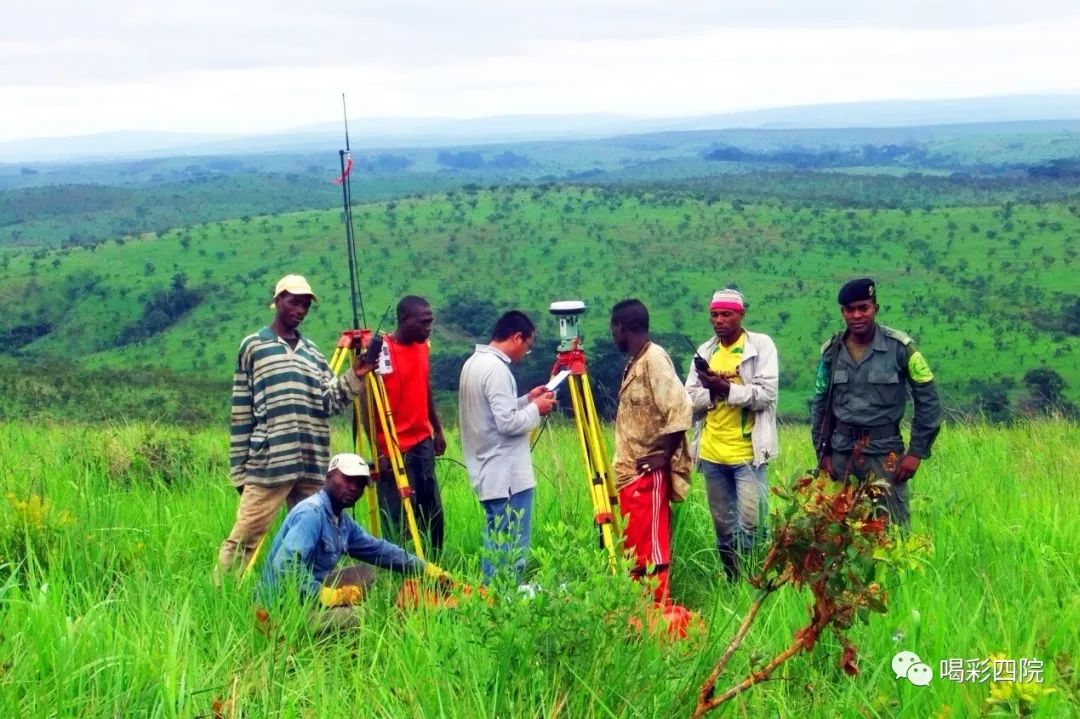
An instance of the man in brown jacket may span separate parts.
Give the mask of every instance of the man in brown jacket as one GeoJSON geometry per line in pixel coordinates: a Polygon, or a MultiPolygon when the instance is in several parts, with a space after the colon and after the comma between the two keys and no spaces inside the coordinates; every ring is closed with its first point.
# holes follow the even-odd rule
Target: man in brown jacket
{"type": "Polygon", "coordinates": [[[630,299],[616,304],[611,310],[610,331],[617,348],[630,357],[621,382],[615,429],[615,453],[613,468],[619,493],[619,503],[624,522],[624,547],[633,553],[636,563],[633,571],[636,577],[655,576],[657,583],[653,601],[664,606],[669,602],[668,572],[671,559],[670,501],[682,501],[688,493],[691,466],[685,434],[692,424],[692,403],[666,351],[649,340],[649,312],[640,300],[630,299]]]}

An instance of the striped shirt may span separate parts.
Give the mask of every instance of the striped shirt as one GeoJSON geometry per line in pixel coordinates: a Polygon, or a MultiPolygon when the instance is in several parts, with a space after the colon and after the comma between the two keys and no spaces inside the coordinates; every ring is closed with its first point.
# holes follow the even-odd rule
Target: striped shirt
{"type": "Polygon", "coordinates": [[[335,378],[326,359],[311,341],[300,337],[294,349],[267,326],[247,337],[241,343],[233,382],[230,435],[230,474],[233,485],[250,484],[272,486],[298,481],[323,482],[329,461],[329,417],[344,410],[363,389],[363,382],[351,369],[335,378]]]}

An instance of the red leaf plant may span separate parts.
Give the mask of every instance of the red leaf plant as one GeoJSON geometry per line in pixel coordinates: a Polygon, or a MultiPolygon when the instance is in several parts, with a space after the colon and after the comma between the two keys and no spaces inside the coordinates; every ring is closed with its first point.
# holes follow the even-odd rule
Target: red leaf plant
{"type": "Polygon", "coordinates": [[[928,549],[927,538],[902,534],[889,526],[878,501],[885,485],[880,481],[841,484],[820,473],[797,478],[788,488],[774,488],[772,492],[784,501],[784,510],[772,517],[772,538],[759,573],[749,581],[758,591],[741,623],[700,690],[692,716],[696,719],[769,678],[779,666],[800,652],[811,651],[824,631],[829,629],[841,642],[840,668],[849,676],[858,675],[857,647],[845,636],[856,620],[867,622],[871,612],[887,612],[887,597],[878,580],[888,568],[921,566],[928,549]],[[794,632],[792,641],[785,649],[718,694],[716,686],[728,664],[745,639],[764,602],[784,586],[795,591],[808,588],[813,599],[808,608],[809,623],[794,632]]]}

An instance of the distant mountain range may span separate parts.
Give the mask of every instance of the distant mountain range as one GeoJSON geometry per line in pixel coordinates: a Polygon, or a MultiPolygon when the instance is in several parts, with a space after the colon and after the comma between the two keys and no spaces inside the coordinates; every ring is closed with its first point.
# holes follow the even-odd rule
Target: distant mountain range
{"type": "MultiPolygon", "coordinates": [[[[692,117],[651,117],[611,114],[543,115],[510,115],[466,119],[444,118],[358,118],[349,124],[353,146],[359,148],[473,145],[487,143],[598,138],[647,132],[741,128],[763,129],[889,127],[1042,120],[1080,119],[1080,91],[1050,94],[932,100],[903,100],[796,106],[692,117]]],[[[244,136],[137,131],[118,131],[74,137],[28,139],[0,142],[0,162],[15,163],[173,156],[319,151],[342,144],[342,123],[330,122],[276,133],[244,136]]]]}

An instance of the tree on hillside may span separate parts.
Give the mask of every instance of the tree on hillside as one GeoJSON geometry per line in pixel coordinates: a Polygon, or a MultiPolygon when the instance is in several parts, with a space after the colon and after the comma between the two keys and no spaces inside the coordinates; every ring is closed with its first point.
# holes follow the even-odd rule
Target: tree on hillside
{"type": "Polygon", "coordinates": [[[447,167],[454,169],[479,169],[483,167],[484,163],[483,157],[481,153],[473,151],[449,152],[451,151],[439,151],[436,158],[438,163],[447,167]]]}
{"type": "Polygon", "coordinates": [[[439,310],[440,321],[465,333],[475,339],[481,339],[488,338],[492,329],[500,314],[498,307],[492,300],[469,293],[450,296],[445,303],[439,310]]]}
{"type": "Polygon", "coordinates": [[[1062,315],[1061,329],[1068,334],[1074,336],[1080,336],[1080,296],[1074,298],[1072,303],[1066,305],[1062,315]]]}
{"type": "Polygon", "coordinates": [[[1008,382],[996,380],[972,381],[971,390],[974,395],[974,409],[979,416],[992,423],[1003,423],[1009,421],[1013,416],[1008,393],[1008,382]]]}
{"type": "Polygon", "coordinates": [[[196,307],[203,298],[203,293],[187,287],[188,278],[186,274],[179,272],[173,276],[168,288],[156,291],[144,303],[142,317],[134,324],[123,329],[116,340],[116,345],[121,346],[146,339],[166,329],[177,322],[185,314],[196,307]]]}
{"type": "Polygon", "coordinates": [[[469,357],[470,353],[440,353],[431,355],[430,362],[430,372],[432,387],[437,390],[457,392],[459,388],[460,373],[465,362],[469,357]]]}
{"type": "Polygon", "coordinates": [[[496,169],[506,170],[511,169],[521,169],[529,166],[530,162],[527,156],[519,155],[508,150],[494,156],[490,162],[491,166],[496,169]]]}
{"type": "Polygon", "coordinates": [[[1023,403],[1024,409],[1031,413],[1049,414],[1058,412],[1068,415],[1076,415],[1076,407],[1065,398],[1064,394],[1067,384],[1058,372],[1048,367],[1038,367],[1025,373],[1023,380],[1028,392],[1027,400],[1023,403]]]}

